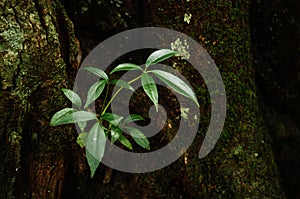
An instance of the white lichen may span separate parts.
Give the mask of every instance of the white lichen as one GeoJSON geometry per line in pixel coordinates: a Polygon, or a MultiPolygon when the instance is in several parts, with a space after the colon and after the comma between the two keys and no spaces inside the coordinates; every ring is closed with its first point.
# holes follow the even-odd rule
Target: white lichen
{"type": "Polygon", "coordinates": [[[178,52],[180,55],[182,60],[183,59],[188,59],[190,58],[189,45],[187,44],[187,40],[181,41],[179,37],[176,41],[171,43],[171,49],[174,51],[178,52]]]}
{"type": "Polygon", "coordinates": [[[185,21],[188,25],[190,23],[192,16],[192,14],[190,13],[185,13],[184,16],[184,23],[185,21]]]}

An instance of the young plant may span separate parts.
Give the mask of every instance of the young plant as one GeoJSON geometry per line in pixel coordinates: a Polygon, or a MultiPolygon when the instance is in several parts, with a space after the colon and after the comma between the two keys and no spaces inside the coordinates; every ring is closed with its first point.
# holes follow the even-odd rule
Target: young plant
{"type": "Polygon", "coordinates": [[[82,147],[86,147],[86,156],[91,172],[91,177],[93,177],[98,166],[101,161],[104,154],[106,142],[108,138],[113,143],[118,141],[123,145],[130,150],[133,150],[132,144],[123,134],[124,131],[128,132],[129,134],[138,145],[145,149],[150,150],[150,144],[147,138],[139,129],[128,126],[132,122],[143,120],[145,119],[141,116],[136,114],[131,114],[127,116],[122,116],[112,113],[106,112],[112,102],[122,89],[129,89],[134,91],[133,86],[129,85],[136,81],[140,80],[144,91],[153,103],[158,112],[158,95],[156,83],[153,77],[155,77],[159,79],[174,91],[192,100],[199,106],[197,99],[192,89],[183,81],[173,74],[160,70],[151,69],[151,66],[178,54],[177,52],[167,49],[161,49],[152,53],[147,59],[144,67],[139,66],[131,63],[124,63],[119,65],[112,70],[110,74],[120,71],[126,71],[137,70],[141,72],[139,76],[128,82],[121,80],[109,80],[108,74],[96,67],[84,67],[83,69],[97,76],[101,79],[96,82],[89,88],[84,106],[82,105],[82,101],[78,94],[71,90],[67,89],[62,89],[65,96],[71,101],[75,108],[65,108],[55,113],[50,122],[51,127],[65,124],[76,123],[81,131],[77,139],[77,143],[82,147]],[[88,109],[88,106],[98,98],[108,84],[111,84],[120,87],[112,97],[108,100],[107,92],[104,97],[103,108],[100,114],[96,114],[88,109]],[[87,132],[85,131],[86,125],[88,121],[95,121],[95,123],[91,129],[87,132]]]}

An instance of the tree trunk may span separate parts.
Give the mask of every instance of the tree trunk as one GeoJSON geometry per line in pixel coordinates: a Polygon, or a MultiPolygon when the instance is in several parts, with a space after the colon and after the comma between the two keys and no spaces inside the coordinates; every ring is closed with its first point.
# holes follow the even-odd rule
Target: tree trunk
{"type": "Polygon", "coordinates": [[[66,160],[70,145],[74,140],[70,127],[54,128],[49,128],[49,120],[54,112],[66,106],[66,101],[59,89],[71,86],[68,76],[72,71],[72,66],[76,67],[76,56],[78,52],[73,31],[73,27],[59,1],[30,1],[1,1],[0,6],[0,41],[1,62],[0,69],[0,95],[1,125],[0,130],[1,148],[0,165],[0,198],[60,198],[68,165],[66,160]]]}
{"type": "MultiPolygon", "coordinates": [[[[1,62],[0,73],[1,86],[0,101],[1,118],[0,137],[1,143],[0,198],[60,198],[64,197],[81,198],[281,198],[276,167],[271,147],[271,142],[262,122],[257,105],[253,69],[251,64],[248,16],[249,1],[243,1],[172,1],[125,1],[120,7],[119,2],[108,3],[101,0],[99,4],[82,1],[72,1],[72,5],[65,1],[71,17],[81,30],[77,29],[85,55],[100,41],[109,36],[122,30],[142,26],[158,26],[172,29],[187,34],[206,48],[215,61],[222,75],[226,89],[228,107],[226,123],[221,137],[214,150],[205,159],[198,159],[197,155],[209,122],[209,111],[210,104],[205,85],[198,85],[197,94],[203,97],[201,106],[202,113],[199,134],[186,155],[166,168],[151,173],[141,174],[129,174],[113,170],[112,173],[102,165],[98,170],[94,179],[90,179],[82,151],[77,147],[71,126],[59,127],[49,127],[49,121],[53,113],[68,105],[60,90],[63,86],[70,88],[76,69],[78,51],[72,25],[60,3],[56,1],[33,0],[24,2],[8,1],[1,2],[0,41],[1,62]],[[191,17],[189,22],[184,20],[186,14],[191,17]],[[112,180],[104,180],[107,174],[112,180]],[[93,20],[84,17],[91,16],[93,20]],[[90,8],[89,12],[83,11],[90,8]]],[[[192,82],[192,75],[185,77],[192,82]]]]}

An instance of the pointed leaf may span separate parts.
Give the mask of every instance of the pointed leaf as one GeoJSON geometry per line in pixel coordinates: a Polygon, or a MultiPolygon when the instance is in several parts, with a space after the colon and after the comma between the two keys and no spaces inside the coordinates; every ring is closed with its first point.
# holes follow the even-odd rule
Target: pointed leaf
{"type": "Polygon", "coordinates": [[[101,118],[102,119],[107,121],[116,126],[117,125],[118,125],[123,118],[123,117],[116,114],[110,113],[106,113],[102,115],[101,118]]]}
{"type": "Polygon", "coordinates": [[[78,111],[76,112],[75,112],[72,114],[73,120],[72,124],[73,123],[82,122],[86,121],[95,120],[97,119],[96,114],[91,112],[85,111],[78,111]]]}
{"type": "Polygon", "coordinates": [[[150,144],[146,136],[138,129],[131,127],[126,127],[126,129],[127,129],[129,133],[138,145],[139,145],[144,148],[148,150],[150,150],[150,144]]]}
{"type": "Polygon", "coordinates": [[[130,142],[125,136],[121,135],[120,135],[118,139],[120,142],[122,144],[129,149],[132,150],[133,148],[130,142]]]}
{"type": "Polygon", "coordinates": [[[149,97],[154,104],[157,112],[158,110],[158,94],[156,85],[154,80],[149,74],[145,73],[144,73],[141,78],[141,80],[142,86],[145,92],[149,97]]]}
{"type": "Polygon", "coordinates": [[[124,121],[125,124],[136,121],[145,120],[142,116],[135,114],[131,114],[125,118],[124,121]]]}
{"type": "Polygon", "coordinates": [[[88,71],[100,77],[101,78],[105,79],[103,80],[108,80],[108,77],[106,73],[102,70],[98,68],[94,67],[83,67],[85,68],[81,68],[88,71]]]}
{"type": "Polygon", "coordinates": [[[63,109],[55,113],[52,117],[50,122],[50,126],[56,126],[64,124],[74,123],[72,113],[75,112],[75,109],[71,108],[66,108],[64,109],[63,109]]]}
{"type": "Polygon", "coordinates": [[[148,72],[150,72],[154,74],[162,81],[176,92],[194,101],[199,108],[199,104],[195,95],[192,89],[193,88],[190,88],[188,84],[187,84],[176,76],[167,72],[160,70],[152,70],[148,72]]]}
{"type": "Polygon", "coordinates": [[[119,127],[115,126],[112,126],[111,131],[111,142],[113,143],[118,140],[121,135],[122,135],[122,131],[119,127]]]}
{"type": "Polygon", "coordinates": [[[151,65],[158,63],[171,57],[179,53],[176,52],[168,49],[160,49],[162,50],[158,50],[154,52],[147,58],[146,63],[146,68],[151,65]]]}
{"type": "Polygon", "coordinates": [[[110,82],[114,85],[118,86],[122,88],[128,89],[134,91],[134,88],[127,83],[126,81],[120,80],[113,80],[110,82]]]}
{"type": "Polygon", "coordinates": [[[86,140],[86,155],[87,159],[91,172],[91,177],[93,177],[98,166],[101,161],[104,154],[105,149],[106,139],[105,135],[104,130],[100,124],[98,123],[96,123],[89,132],[88,136],[86,140]]]}
{"type": "Polygon", "coordinates": [[[139,66],[135,64],[129,63],[122,63],[124,64],[120,64],[109,73],[111,74],[118,71],[126,71],[137,70],[141,70],[142,72],[142,68],[139,66]]]}
{"type": "Polygon", "coordinates": [[[79,134],[77,138],[77,141],[76,141],[80,146],[81,148],[85,147],[87,138],[88,137],[88,133],[87,132],[83,132],[79,134]]]}
{"type": "Polygon", "coordinates": [[[81,100],[77,93],[76,93],[73,91],[69,89],[62,89],[63,92],[66,97],[75,105],[79,108],[80,108],[82,103],[81,104],[81,100]]]}
{"type": "Polygon", "coordinates": [[[87,96],[87,100],[85,105],[84,108],[86,108],[94,101],[100,96],[103,91],[105,86],[107,82],[107,80],[101,80],[99,81],[98,81],[91,86],[88,92],[87,96]]]}

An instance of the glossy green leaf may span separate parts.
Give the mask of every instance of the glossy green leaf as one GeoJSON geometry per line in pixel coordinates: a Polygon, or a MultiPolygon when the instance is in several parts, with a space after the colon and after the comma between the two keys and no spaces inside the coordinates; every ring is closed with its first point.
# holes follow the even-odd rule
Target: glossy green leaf
{"type": "Polygon", "coordinates": [[[158,50],[154,52],[147,58],[146,63],[146,68],[151,65],[158,63],[171,57],[179,53],[176,52],[168,49],[161,49],[159,50],[158,50]]]}
{"type": "Polygon", "coordinates": [[[199,108],[199,104],[197,99],[193,91],[189,86],[189,85],[180,79],[176,76],[167,72],[160,70],[152,70],[148,72],[150,72],[154,74],[162,81],[176,92],[194,101],[199,108]]]}
{"type": "Polygon", "coordinates": [[[120,80],[112,80],[111,83],[116,86],[118,86],[122,88],[128,89],[134,91],[134,88],[127,83],[126,81],[120,80]]]}
{"type": "Polygon", "coordinates": [[[121,135],[118,137],[118,142],[119,140],[121,144],[122,144],[127,148],[131,150],[133,149],[133,148],[130,142],[125,136],[121,135]]]}
{"type": "Polygon", "coordinates": [[[126,127],[126,129],[127,129],[129,133],[137,144],[144,148],[148,150],[150,150],[150,144],[146,136],[138,129],[131,127],[126,127]]]}
{"type": "Polygon", "coordinates": [[[100,96],[104,89],[107,82],[107,80],[102,80],[98,81],[91,86],[88,92],[87,96],[87,100],[85,105],[84,108],[86,108],[94,101],[100,96]]]}
{"type": "Polygon", "coordinates": [[[82,103],[81,104],[81,100],[77,93],[76,93],[73,91],[69,89],[62,89],[63,92],[66,97],[75,105],[79,108],[80,108],[82,103]]]}
{"type": "Polygon", "coordinates": [[[158,94],[156,84],[154,80],[149,74],[145,73],[144,73],[141,78],[141,80],[142,86],[145,92],[149,97],[154,104],[157,112],[158,110],[158,94]]]}
{"type": "Polygon", "coordinates": [[[64,124],[74,123],[72,113],[75,112],[75,109],[71,108],[66,108],[64,109],[63,109],[55,113],[52,117],[50,122],[50,126],[56,126],[64,124]]]}
{"type": "Polygon", "coordinates": [[[112,126],[111,131],[111,142],[113,143],[118,140],[121,135],[122,135],[122,131],[119,127],[115,126],[112,126]]]}
{"type": "Polygon", "coordinates": [[[105,79],[103,80],[108,80],[108,77],[106,73],[102,70],[98,68],[94,67],[83,67],[85,68],[80,68],[86,70],[100,77],[101,78],[105,79]]]}
{"type": "Polygon", "coordinates": [[[91,177],[93,177],[98,166],[101,161],[104,154],[105,149],[106,139],[105,135],[104,130],[100,124],[98,123],[96,123],[91,129],[88,134],[88,136],[86,140],[86,156],[91,172],[91,177]]]}
{"type": "Polygon", "coordinates": [[[81,148],[85,147],[87,138],[88,137],[88,133],[87,132],[83,132],[79,134],[77,138],[77,142],[80,146],[81,148]]]}
{"type": "Polygon", "coordinates": [[[135,64],[129,63],[122,63],[124,64],[120,64],[111,71],[110,74],[111,74],[118,71],[126,71],[137,70],[141,70],[142,72],[142,68],[139,66],[135,64]]]}
{"type": "Polygon", "coordinates": [[[124,121],[125,124],[136,121],[145,120],[143,117],[137,114],[131,114],[125,118],[124,121]]]}
{"type": "Polygon", "coordinates": [[[95,120],[97,119],[96,114],[86,111],[76,111],[75,109],[71,108],[66,108],[54,114],[50,122],[50,126],[58,126],[58,125],[74,123],[83,122],[91,120],[95,120]]]}
{"type": "Polygon", "coordinates": [[[92,120],[96,120],[97,119],[96,114],[91,112],[85,111],[76,111],[78,112],[74,112],[72,115],[73,119],[73,122],[71,123],[83,122],[92,120]]]}
{"type": "Polygon", "coordinates": [[[102,119],[107,121],[116,126],[118,125],[123,118],[123,117],[116,114],[110,113],[106,113],[102,115],[101,118],[102,119]]]}

